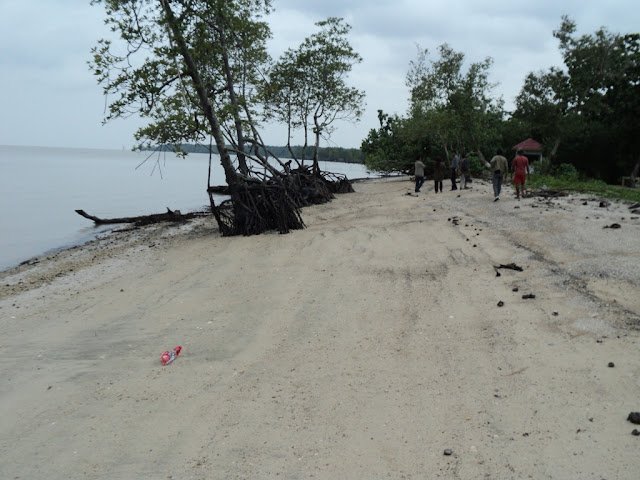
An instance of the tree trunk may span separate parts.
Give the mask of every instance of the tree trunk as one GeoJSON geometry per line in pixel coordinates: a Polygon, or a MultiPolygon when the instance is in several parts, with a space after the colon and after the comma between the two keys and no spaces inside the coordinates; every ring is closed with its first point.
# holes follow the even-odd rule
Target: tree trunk
{"type": "Polygon", "coordinates": [[[318,123],[318,119],[317,115],[314,115],[314,127],[313,131],[315,136],[313,158],[313,174],[320,176],[320,170],[318,158],[319,147],[321,131],[321,127],[318,123]]]}
{"type": "Polygon", "coordinates": [[[199,73],[180,30],[178,26],[177,21],[168,0],[159,0],[164,11],[170,32],[180,52],[187,67],[188,73],[192,80],[197,93],[201,107],[211,127],[211,133],[216,143],[221,160],[221,164],[224,170],[227,183],[231,186],[239,183],[239,177],[233,165],[226,145],[224,139],[221,126],[218,120],[215,116],[199,73]]]}
{"type": "MultiPolygon", "coordinates": [[[[246,162],[245,151],[245,145],[244,134],[242,128],[242,122],[239,115],[240,107],[234,87],[234,79],[231,70],[226,45],[225,31],[223,28],[219,33],[219,40],[221,47],[223,63],[224,67],[227,93],[229,93],[237,139],[237,151],[236,153],[240,172],[245,176],[249,176],[249,169],[246,162]]],[[[217,22],[222,23],[219,16],[217,22]]]]}
{"type": "Polygon", "coordinates": [[[559,147],[561,142],[560,138],[557,138],[554,143],[554,145],[549,155],[550,162],[553,163],[557,153],[557,151],[559,147]]]}

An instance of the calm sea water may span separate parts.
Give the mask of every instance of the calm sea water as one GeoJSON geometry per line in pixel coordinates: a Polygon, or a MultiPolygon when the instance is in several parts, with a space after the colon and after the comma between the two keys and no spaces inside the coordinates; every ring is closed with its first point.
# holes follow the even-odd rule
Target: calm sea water
{"type": "MultiPolygon", "coordinates": [[[[112,150],[0,146],[0,270],[49,251],[83,243],[114,228],[113,226],[94,227],[92,222],[79,216],[74,210],[80,209],[99,217],[118,217],[164,212],[167,207],[187,211],[206,208],[209,202],[206,192],[208,164],[208,154],[190,154],[184,160],[168,153],[159,156],[155,154],[145,162],[149,152],[135,152],[112,150]]],[[[371,176],[362,164],[322,163],[321,168],[356,178],[371,176]]],[[[224,175],[217,158],[214,158],[213,184],[224,184],[224,175]]]]}

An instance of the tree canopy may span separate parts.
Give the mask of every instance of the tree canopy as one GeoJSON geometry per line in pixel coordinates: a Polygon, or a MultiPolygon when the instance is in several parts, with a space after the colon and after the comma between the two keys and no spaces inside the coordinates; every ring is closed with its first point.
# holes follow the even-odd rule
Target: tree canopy
{"type": "Polygon", "coordinates": [[[553,67],[546,71],[529,74],[517,99],[513,117],[523,123],[548,145],[552,145],[548,152],[550,156],[563,162],[573,164],[581,171],[591,176],[615,182],[619,176],[628,175],[639,158],[640,138],[637,133],[640,126],[640,34],[616,34],[602,27],[592,34],[577,36],[575,23],[565,15],[554,35],[558,41],[565,68],[553,67]]]}
{"type": "MultiPolygon", "coordinates": [[[[301,169],[294,173],[268,150],[260,135],[257,116],[262,107],[261,86],[270,61],[265,44],[271,33],[265,18],[271,9],[271,0],[93,0],[91,4],[104,4],[106,16],[105,21],[120,38],[117,45],[108,40],[100,40],[92,52],[91,68],[108,99],[108,112],[105,121],[137,113],[149,122],[135,133],[140,144],[174,145],[177,151],[183,144],[203,142],[208,136],[215,143],[232,199],[217,206],[213,198],[210,177],[208,189],[212,210],[223,234],[252,234],[275,228],[282,232],[304,227],[298,208],[307,204],[328,201],[334,191],[350,191],[352,186],[344,178],[322,176],[318,168],[313,178],[301,169]]],[[[322,61],[312,56],[315,68],[321,68],[322,61]]],[[[312,88],[325,88],[309,77],[312,88]]],[[[328,35],[340,35],[340,31],[332,30],[328,35]]],[[[342,25],[341,20],[335,19],[332,24],[342,25]]]]}
{"type": "MultiPolygon", "coordinates": [[[[267,118],[276,119],[288,125],[287,145],[290,145],[292,135],[295,130],[302,130],[304,142],[301,161],[305,159],[309,138],[312,133],[314,140],[312,154],[314,169],[318,173],[318,152],[321,137],[329,137],[335,127],[335,121],[357,121],[362,117],[365,93],[347,84],[347,77],[355,64],[361,63],[361,57],[350,44],[348,37],[351,27],[342,18],[330,17],[315,24],[320,30],[308,36],[296,49],[288,49],[272,67],[264,89],[264,96],[266,103],[265,111],[267,118]]],[[[295,152],[291,149],[290,154],[297,159],[295,152]]]]}
{"type": "Polygon", "coordinates": [[[516,99],[514,112],[510,115],[503,111],[503,100],[495,95],[489,77],[492,62],[490,58],[468,64],[466,70],[464,54],[456,51],[446,44],[439,46],[436,59],[431,59],[427,50],[419,49],[417,59],[411,62],[407,75],[410,108],[405,116],[391,116],[379,111],[380,128],[372,129],[361,145],[366,165],[384,171],[408,171],[416,157],[447,156],[454,150],[464,153],[475,152],[494,152],[498,147],[509,152],[513,145],[528,137],[533,137],[544,144],[544,153],[555,165],[562,163],[572,164],[583,174],[613,182],[630,173],[640,162],[640,33],[621,34],[609,32],[604,26],[592,34],[577,35],[575,22],[563,16],[559,28],[553,32],[563,58],[563,65],[528,74],[516,99]]]}

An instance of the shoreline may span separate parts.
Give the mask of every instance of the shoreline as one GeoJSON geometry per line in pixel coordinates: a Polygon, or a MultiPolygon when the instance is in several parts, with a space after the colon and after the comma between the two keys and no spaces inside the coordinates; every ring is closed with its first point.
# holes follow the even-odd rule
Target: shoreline
{"type": "Polygon", "coordinates": [[[640,290],[640,219],[631,217],[622,201],[603,207],[585,195],[514,200],[510,186],[494,204],[489,183],[474,180],[471,190],[434,194],[427,183],[416,197],[411,181],[355,182],[356,193],[340,195],[332,202],[302,209],[307,228],[284,235],[273,233],[250,237],[220,237],[213,219],[198,219],[180,227],[157,224],[61,252],[39,263],[0,273],[1,390],[0,471],[1,478],[322,478],[424,477],[424,471],[455,478],[636,478],[638,444],[626,415],[639,409],[640,298],[632,293],[640,290]],[[183,353],[168,367],[159,365],[161,352],[181,344],[183,353]],[[523,267],[523,272],[494,268],[510,262],[523,267]],[[617,222],[622,228],[603,228],[617,222]]]}

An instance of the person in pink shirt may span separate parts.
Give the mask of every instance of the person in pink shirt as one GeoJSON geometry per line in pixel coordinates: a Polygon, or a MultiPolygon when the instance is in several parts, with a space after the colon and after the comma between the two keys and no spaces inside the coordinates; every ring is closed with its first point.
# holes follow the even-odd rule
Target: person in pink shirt
{"type": "Polygon", "coordinates": [[[523,197],[525,193],[526,176],[529,172],[529,167],[528,158],[522,154],[522,150],[518,150],[515,157],[512,162],[513,180],[517,198],[520,199],[521,191],[523,197]]]}

